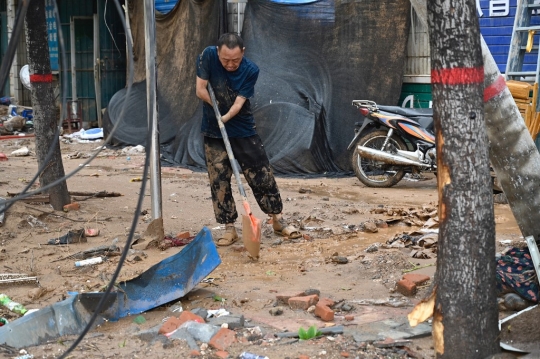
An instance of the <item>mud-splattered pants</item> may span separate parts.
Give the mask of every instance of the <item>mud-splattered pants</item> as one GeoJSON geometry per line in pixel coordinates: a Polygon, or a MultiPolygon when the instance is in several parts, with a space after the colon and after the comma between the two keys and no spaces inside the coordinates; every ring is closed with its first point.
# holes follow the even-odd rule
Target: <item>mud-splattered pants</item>
{"type": "MultiPolygon", "coordinates": [[[[252,190],[260,208],[265,214],[278,214],[282,212],[282,202],[279,191],[262,142],[258,134],[250,137],[240,138],[230,138],[231,146],[235,157],[239,164],[244,176],[252,190]]],[[[231,188],[231,179],[233,172],[222,138],[204,137],[204,143],[207,168],[209,177],[214,211],[217,222],[223,224],[234,223],[238,216],[231,188]]]]}

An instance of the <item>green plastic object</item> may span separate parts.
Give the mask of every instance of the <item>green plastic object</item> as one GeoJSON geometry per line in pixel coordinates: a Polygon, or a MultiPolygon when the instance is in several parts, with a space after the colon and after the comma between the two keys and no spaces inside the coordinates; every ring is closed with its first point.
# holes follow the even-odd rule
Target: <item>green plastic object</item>
{"type": "Polygon", "coordinates": [[[23,315],[27,312],[27,310],[22,304],[12,301],[8,296],[4,294],[0,294],[0,304],[6,307],[7,308],[11,311],[18,314],[23,315]]]}
{"type": "Polygon", "coordinates": [[[137,324],[142,324],[146,322],[146,318],[145,320],[144,316],[140,315],[136,317],[135,317],[133,321],[137,324]]]}

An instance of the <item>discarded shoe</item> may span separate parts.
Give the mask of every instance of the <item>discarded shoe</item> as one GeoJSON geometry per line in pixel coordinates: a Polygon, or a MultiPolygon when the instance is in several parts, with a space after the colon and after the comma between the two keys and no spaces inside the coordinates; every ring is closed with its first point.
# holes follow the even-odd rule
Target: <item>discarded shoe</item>
{"type": "Polygon", "coordinates": [[[71,230],[66,234],[60,237],[48,240],[47,244],[50,245],[71,244],[72,243],[82,243],[87,242],[87,241],[84,229],[80,229],[78,230],[71,230]]]}

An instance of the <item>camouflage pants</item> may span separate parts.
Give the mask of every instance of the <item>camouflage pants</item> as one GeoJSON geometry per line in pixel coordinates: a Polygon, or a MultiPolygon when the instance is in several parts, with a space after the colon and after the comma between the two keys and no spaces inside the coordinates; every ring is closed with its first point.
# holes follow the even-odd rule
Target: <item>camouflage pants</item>
{"type": "MultiPolygon", "coordinates": [[[[235,157],[238,162],[246,180],[251,188],[259,206],[265,214],[278,214],[282,212],[282,200],[262,142],[259,135],[243,138],[230,138],[231,146],[235,157]]],[[[233,172],[222,138],[204,137],[204,143],[207,168],[209,177],[214,211],[217,222],[223,224],[236,222],[238,215],[231,187],[231,179],[233,172]]]]}

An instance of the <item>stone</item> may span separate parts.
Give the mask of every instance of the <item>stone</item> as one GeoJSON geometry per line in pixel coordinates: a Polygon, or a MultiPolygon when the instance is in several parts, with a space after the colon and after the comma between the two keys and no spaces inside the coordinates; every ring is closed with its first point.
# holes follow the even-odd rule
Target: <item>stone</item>
{"type": "Polygon", "coordinates": [[[343,318],[347,321],[353,321],[355,317],[353,316],[355,315],[347,315],[343,318]]]}
{"type": "Polygon", "coordinates": [[[132,336],[136,337],[142,341],[146,342],[150,342],[157,338],[158,336],[158,332],[160,328],[160,324],[155,326],[147,330],[144,330],[140,331],[132,336]]]}
{"type": "Polygon", "coordinates": [[[320,290],[316,289],[308,289],[303,292],[304,297],[305,296],[307,296],[317,294],[315,295],[320,296],[320,290]]]}
{"type": "Polygon", "coordinates": [[[371,222],[366,222],[363,224],[364,230],[364,231],[370,233],[374,233],[378,232],[379,228],[377,227],[375,223],[371,222]]]}
{"type": "Polygon", "coordinates": [[[195,308],[190,311],[194,314],[202,318],[207,318],[208,316],[208,311],[206,309],[202,308],[195,308]]]}
{"type": "Polygon", "coordinates": [[[283,307],[280,306],[269,309],[269,313],[273,316],[277,316],[283,314],[283,307]]]}
{"type": "Polygon", "coordinates": [[[227,324],[227,328],[232,329],[243,328],[245,320],[243,315],[222,315],[224,316],[214,317],[209,319],[207,323],[218,326],[222,326],[223,324],[227,324]]]}
{"type": "Polygon", "coordinates": [[[370,245],[365,251],[368,253],[371,253],[379,251],[378,250],[378,246],[375,244],[370,245]]]}
{"type": "Polygon", "coordinates": [[[397,284],[396,289],[397,291],[405,296],[414,296],[416,293],[417,289],[416,284],[406,279],[401,279],[397,284]]]}
{"type": "Polygon", "coordinates": [[[410,281],[417,285],[421,285],[429,281],[430,279],[430,277],[426,275],[421,274],[417,274],[410,273],[403,275],[402,279],[405,279],[410,281]]]}
{"type": "Polygon", "coordinates": [[[313,295],[300,297],[293,297],[289,298],[288,303],[291,309],[296,310],[307,310],[311,305],[315,305],[318,301],[319,300],[318,295],[314,294],[313,295]]]}
{"type": "Polygon", "coordinates": [[[221,328],[211,339],[208,344],[212,347],[218,350],[225,350],[236,341],[235,332],[229,329],[221,328]]]}
{"type": "Polygon", "coordinates": [[[192,350],[196,350],[199,348],[194,337],[184,328],[179,328],[173,333],[169,336],[170,341],[171,340],[184,340],[192,350]]]}
{"type": "Polygon", "coordinates": [[[200,323],[192,321],[189,321],[182,324],[180,328],[188,331],[191,336],[198,341],[205,343],[208,343],[214,335],[218,332],[219,328],[213,325],[204,323],[200,323]]]}

